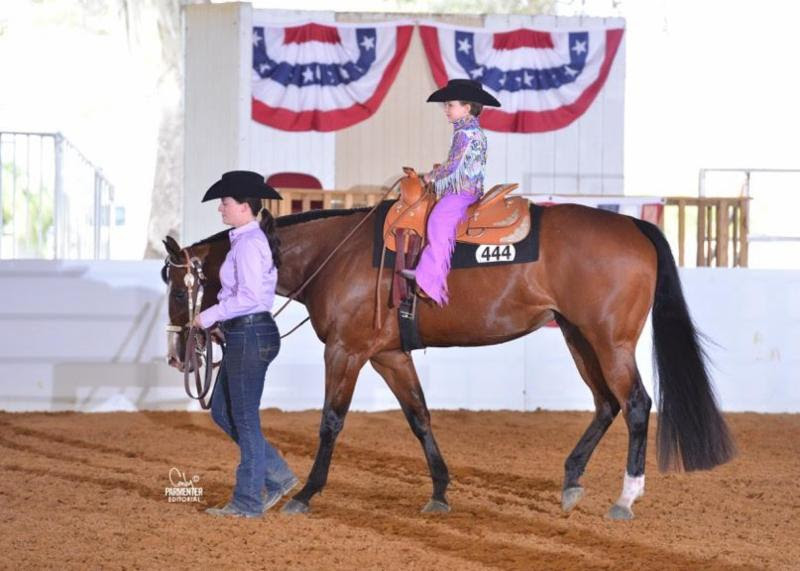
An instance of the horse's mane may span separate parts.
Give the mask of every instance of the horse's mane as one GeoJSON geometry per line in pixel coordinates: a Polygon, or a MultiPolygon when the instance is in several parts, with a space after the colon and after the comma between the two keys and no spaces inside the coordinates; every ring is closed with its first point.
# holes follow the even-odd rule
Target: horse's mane
{"type": "MultiPolygon", "coordinates": [[[[350,209],[338,209],[316,210],[308,211],[291,215],[287,215],[276,218],[276,223],[278,227],[282,227],[335,216],[344,216],[367,211],[372,207],[361,207],[350,209]]],[[[226,229],[192,244],[191,247],[228,240],[230,229],[226,229]]]]}
{"type": "Polygon", "coordinates": [[[192,244],[191,247],[197,246],[229,239],[228,235],[231,229],[226,229],[192,244]]]}
{"type": "Polygon", "coordinates": [[[337,209],[315,210],[278,217],[276,220],[277,227],[283,227],[325,218],[337,216],[344,216],[351,215],[356,213],[369,211],[372,207],[359,207],[361,208],[343,209],[337,209]]]}

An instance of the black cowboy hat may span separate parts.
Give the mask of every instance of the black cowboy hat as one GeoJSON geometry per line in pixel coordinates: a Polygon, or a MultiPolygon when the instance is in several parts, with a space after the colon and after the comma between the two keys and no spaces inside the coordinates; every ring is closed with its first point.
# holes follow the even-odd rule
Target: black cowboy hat
{"type": "Polygon", "coordinates": [[[273,188],[266,184],[264,177],[258,173],[250,171],[231,171],[223,174],[220,180],[215,183],[208,189],[203,198],[202,202],[225,197],[231,197],[239,199],[251,198],[272,199],[282,200],[281,195],[273,188]]]}
{"type": "Polygon", "coordinates": [[[489,106],[500,107],[500,102],[493,96],[482,88],[481,83],[477,81],[468,79],[450,79],[446,86],[436,91],[428,97],[427,102],[465,101],[479,103],[489,106]]]}

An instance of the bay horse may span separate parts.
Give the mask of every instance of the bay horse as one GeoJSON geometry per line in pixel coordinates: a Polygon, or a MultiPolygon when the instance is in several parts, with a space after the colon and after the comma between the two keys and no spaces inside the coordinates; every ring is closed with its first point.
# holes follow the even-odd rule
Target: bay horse
{"type": "MultiPolygon", "coordinates": [[[[562,509],[569,512],[585,493],[579,481],[591,455],[620,410],[628,429],[627,460],[621,495],[607,514],[613,519],[631,519],[633,502],[644,492],[644,471],[651,400],[642,383],[635,359],[635,347],[651,309],[658,398],[657,452],[660,470],[706,470],[730,460],[735,452],[729,430],[716,404],[697,331],[690,317],[671,250],[661,231],[650,223],[607,211],[573,204],[545,207],[540,218],[540,255],[537,262],[453,270],[449,276],[450,305],[440,308],[425,300],[418,303],[419,333],[426,347],[477,346],[502,343],[525,335],[556,319],[579,373],[594,394],[595,417],[565,461],[562,500],[562,509]]],[[[425,455],[433,483],[433,493],[423,512],[444,512],[450,509],[446,495],[450,475],[431,428],[430,415],[411,355],[401,349],[397,312],[388,311],[392,271],[383,271],[380,283],[372,259],[375,236],[373,221],[365,221],[296,299],[306,306],[315,333],[325,345],[325,391],[316,456],[305,486],[284,505],[283,512],[307,513],[312,497],[325,486],[336,439],[343,427],[359,372],[369,360],[395,395],[425,455]],[[382,306],[382,321],[374,329],[375,297],[382,306]]],[[[277,283],[277,294],[287,296],[303,283],[358,222],[371,214],[368,208],[340,210],[318,210],[276,218],[283,260],[277,283]]],[[[203,307],[213,304],[219,289],[218,270],[230,246],[226,230],[182,250],[171,237],[164,241],[169,254],[162,275],[167,283],[171,323],[187,323],[183,259],[198,258],[208,282],[203,307]]],[[[170,344],[170,363],[181,368],[185,334],[170,344]]]]}

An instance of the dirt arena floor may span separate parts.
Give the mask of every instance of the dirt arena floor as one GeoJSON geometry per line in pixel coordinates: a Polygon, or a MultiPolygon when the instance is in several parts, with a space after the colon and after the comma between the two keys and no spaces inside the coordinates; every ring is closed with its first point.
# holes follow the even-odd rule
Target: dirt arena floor
{"type": "MultiPolygon", "coordinates": [[[[708,473],[660,475],[656,469],[651,429],[646,494],[634,505],[635,521],[614,523],[604,516],[621,489],[627,437],[620,418],[595,452],[583,481],[587,494],[571,514],[560,512],[560,491],[563,460],[590,420],[589,413],[433,411],[434,428],[452,476],[449,498],[454,511],[446,515],[423,515],[418,512],[430,495],[430,482],[420,447],[399,412],[350,414],[336,450],[327,489],[314,502],[309,516],[286,516],[275,510],[260,520],[216,519],[201,511],[227,499],[239,453],[206,414],[177,412],[20,414],[0,413],[0,567],[11,569],[177,569],[200,568],[255,569],[584,569],[607,568],[660,569],[800,569],[800,415],[729,414],[740,452],[736,461],[708,473]],[[170,503],[164,493],[173,467],[202,490],[202,503],[170,503]]],[[[317,446],[318,410],[292,414],[268,409],[262,415],[266,431],[304,481],[317,446]]]]}

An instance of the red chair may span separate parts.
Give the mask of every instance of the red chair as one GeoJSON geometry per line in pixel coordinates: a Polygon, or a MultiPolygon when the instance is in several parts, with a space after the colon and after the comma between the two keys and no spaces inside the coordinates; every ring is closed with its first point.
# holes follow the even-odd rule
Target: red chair
{"type": "MultiPolygon", "coordinates": [[[[274,174],[267,178],[266,183],[277,189],[283,188],[306,189],[320,190],[323,188],[321,182],[315,177],[309,174],[292,172],[282,172],[274,174]]],[[[303,203],[302,199],[293,199],[291,202],[291,213],[296,213],[304,211],[302,207],[303,203]]],[[[323,209],[323,201],[313,200],[310,203],[310,209],[323,209]]]]}
{"type": "Polygon", "coordinates": [[[321,182],[315,177],[309,174],[292,172],[280,172],[269,176],[266,183],[275,188],[281,187],[286,188],[319,189],[323,188],[321,182]]]}

